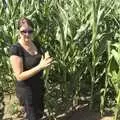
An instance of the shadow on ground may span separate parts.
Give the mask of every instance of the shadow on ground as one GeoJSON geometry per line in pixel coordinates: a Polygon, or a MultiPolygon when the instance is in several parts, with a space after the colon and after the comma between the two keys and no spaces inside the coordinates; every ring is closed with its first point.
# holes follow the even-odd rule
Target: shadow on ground
{"type": "Polygon", "coordinates": [[[72,112],[69,113],[69,114],[59,120],[111,120],[114,118],[111,116],[105,116],[102,118],[101,119],[100,113],[92,111],[90,111],[88,110],[88,106],[83,106],[85,107],[80,107],[76,110],[72,112]]]}

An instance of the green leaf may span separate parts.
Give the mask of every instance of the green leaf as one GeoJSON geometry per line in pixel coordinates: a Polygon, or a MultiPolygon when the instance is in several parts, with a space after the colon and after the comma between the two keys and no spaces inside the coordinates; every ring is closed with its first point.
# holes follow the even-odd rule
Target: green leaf
{"type": "Polygon", "coordinates": [[[0,19],[0,25],[4,25],[4,20],[0,19]]]}

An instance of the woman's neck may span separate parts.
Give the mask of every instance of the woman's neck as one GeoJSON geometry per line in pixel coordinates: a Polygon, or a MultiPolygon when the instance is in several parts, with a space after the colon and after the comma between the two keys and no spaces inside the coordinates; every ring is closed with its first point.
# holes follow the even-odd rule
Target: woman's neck
{"type": "Polygon", "coordinates": [[[20,39],[19,38],[18,42],[23,45],[26,46],[31,46],[32,45],[32,41],[30,40],[24,41],[26,40],[20,39]]]}

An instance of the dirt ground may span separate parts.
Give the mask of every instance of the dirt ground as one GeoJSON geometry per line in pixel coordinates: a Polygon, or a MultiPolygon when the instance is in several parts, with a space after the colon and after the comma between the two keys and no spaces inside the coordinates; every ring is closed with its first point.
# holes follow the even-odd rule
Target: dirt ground
{"type": "MultiPolygon", "coordinates": [[[[77,110],[67,113],[67,115],[61,116],[60,116],[55,120],[111,120],[114,118],[111,116],[106,116],[102,118],[101,118],[99,113],[93,112],[88,110],[88,106],[86,105],[82,106],[78,106],[77,110]]],[[[10,96],[6,96],[4,100],[5,102],[5,110],[3,120],[21,120],[20,116],[18,115],[20,110],[22,109],[15,106],[18,106],[15,104],[18,104],[17,98],[15,96],[11,96],[10,98],[10,96]]],[[[46,119],[42,119],[45,120],[49,120],[48,118],[44,118],[46,119]]],[[[52,120],[51,118],[50,120],[52,120]]]]}
{"type": "Polygon", "coordinates": [[[90,111],[88,110],[88,106],[84,106],[86,107],[81,107],[77,110],[73,112],[69,115],[62,119],[65,120],[113,120],[113,117],[111,116],[105,116],[101,118],[100,115],[101,114],[96,112],[90,111]]]}

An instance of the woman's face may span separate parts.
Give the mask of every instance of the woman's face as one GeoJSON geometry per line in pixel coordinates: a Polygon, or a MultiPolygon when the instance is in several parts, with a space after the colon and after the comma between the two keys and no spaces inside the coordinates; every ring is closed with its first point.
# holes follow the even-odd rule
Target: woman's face
{"type": "Polygon", "coordinates": [[[27,24],[25,24],[21,26],[20,29],[20,38],[24,40],[25,42],[29,42],[27,41],[32,40],[33,28],[27,24]]]}

